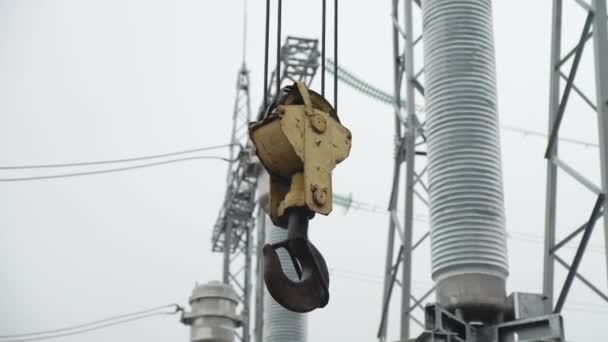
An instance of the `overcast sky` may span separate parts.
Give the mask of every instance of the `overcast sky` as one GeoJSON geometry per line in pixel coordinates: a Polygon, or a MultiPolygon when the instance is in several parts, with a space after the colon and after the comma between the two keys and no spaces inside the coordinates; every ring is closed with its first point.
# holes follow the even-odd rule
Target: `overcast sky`
{"type": "MultiPolygon", "coordinates": [[[[144,155],[228,143],[237,72],[241,62],[242,1],[56,0],[50,1],[0,0],[0,165],[86,161],[144,155]]],[[[226,163],[215,160],[199,160],[135,171],[65,179],[0,184],[0,335],[55,328],[177,301],[184,305],[195,283],[221,278],[221,255],[210,252],[211,231],[224,196],[226,163]]],[[[388,217],[383,214],[336,209],[330,217],[316,218],[311,224],[311,237],[332,269],[330,305],[309,315],[309,341],[373,341],[378,327],[388,217]]],[[[547,117],[551,1],[495,1],[494,14],[500,123],[545,132],[547,117]]],[[[542,244],[545,185],[544,139],[505,130],[501,131],[510,265],[509,291],[541,292],[542,283],[542,244]]],[[[392,169],[393,117],[391,108],[341,85],[339,106],[342,123],[353,132],[352,154],[334,173],[335,193],[352,194],[355,200],[386,206],[392,169]]],[[[340,64],[379,87],[391,92],[392,82],[390,1],[341,1],[340,64]]],[[[607,340],[608,332],[600,326],[608,320],[608,306],[576,280],[564,313],[568,341],[607,340]]],[[[67,341],[188,341],[189,331],[173,317],[161,317],[63,339],[67,341]]],[[[558,206],[558,236],[564,236],[588,217],[595,198],[588,191],[561,173],[558,206]]],[[[257,108],[261,98],[263,61],[263,0],[249,1],[247,63],[251,71],[253,108],[257,108]]],[[[319,5],[312,9],[309,2],[284,1],[284,35],[319,37],[319,5]]],[[[563,124],[563,137],[597,142],[596,117],[574,93],[563,124]]],[[[606,290],[603,231],[597,228],[579,271],[606,290]]],[[[562,158],[599,184],[598,148],[562,143],[562,158]]],[[[564,51],[571,48],[579,35],[586,14],[573,2],[565,2],[564,51]]],[[[431,286],[428,242],[416,252],[414,263],[414,293],[419,296],[431,286]]],[[[594,85],[589,44],[577,83],[593,97],[594,85]]],[[[390,323],[390,338],[398,338],[398,301],[393,302],[390,323]]],[[[1,171],[1,178],[46,174],[52,171],[25,172],[1,171]]],[[[420,218],[427,215],[426,209],[417,202],[415,211],[420,218]]],[[[557,266],[557,289],[563,281],[564,271],[557,266]]],[[[416,235],[421,235],[428,226],[418,221],[416,235]]],[[[572,259],[574,249],[565,249],[560,256],[572,259]]],[[[227,155],[221,150],[205,154],[227,155]]]]}

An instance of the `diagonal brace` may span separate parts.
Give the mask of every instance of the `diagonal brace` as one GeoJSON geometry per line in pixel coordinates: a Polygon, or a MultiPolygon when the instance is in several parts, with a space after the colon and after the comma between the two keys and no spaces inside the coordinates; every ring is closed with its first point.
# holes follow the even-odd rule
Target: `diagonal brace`
{"type": "MultiPolygon", "coordinates": [[[[575,277],[580,280],[583,284],[587,285],[589,289],[590,289],[607,302],[608,302],[608,295],[607,295],[600,290],[594,285],[586,278],[581,275],[577,272],[576,271],[575,276],[575,277]]],[[[562,259],[559,256],[555,255],[555,260],[568,270],[572,267],[569,265],[562,259]]]]}
{"type": "Polygon", "coordinates": [[[586,227],[575,255],[571,266],[555,306],[554,313],[560,313],[563,307],[575,276],[578,271],[579,266],[587,246],[597,219],[601,211],[605,198],[605,194],[600,194],[597,199],[586,227]]]}
{"type": "Polygon", "coordinates": [[[556,115],[555,120],[550,133],[548,144],[545,154],[545,158],[549,159],[552,153],[555,142],[557,138],[565,110],[573,85],[574,80],[576,76],[581,59],[584,50],[586,38],[591,28],[594,14],[590,11],[587,16],[579,42],[577,46],[573,61],[568,78],[556,115]]]}

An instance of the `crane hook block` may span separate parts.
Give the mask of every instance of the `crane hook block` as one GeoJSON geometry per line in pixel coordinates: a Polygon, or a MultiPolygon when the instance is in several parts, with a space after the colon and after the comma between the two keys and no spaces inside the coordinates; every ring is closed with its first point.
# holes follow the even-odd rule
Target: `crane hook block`
{"type": "Polygon", "coordinates": [[[256,148],[256,152],[262,164],[270,175],[269,213],[274,225],[287,229],[286,211],[290,208],[308,208],[311,219],[315,212],[328,216],[332,209],[332,183],[331,174],[334,167],[349,156],[352,137],[350,131],[341,124],[333,107],[320,95],[308,89],[303,81],[284,88],[280,93],[261,120],[250,124],[249,129],[250,136],[256,148]]]}

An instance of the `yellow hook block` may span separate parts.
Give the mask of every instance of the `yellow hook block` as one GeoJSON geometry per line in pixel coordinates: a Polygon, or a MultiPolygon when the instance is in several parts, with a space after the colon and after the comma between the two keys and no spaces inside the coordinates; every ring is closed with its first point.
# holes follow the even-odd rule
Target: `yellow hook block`
{"type": "Polygon", "coordinates": [[[286,209],[293,207],[307,207],[311,213],[329,214],[332,209],[332,171],[336,165],[348,157],[350,151],[352,136],[348,129],[341,125],[333,107],[320,95],[308,89],[303,82],[297,82],[287,94],[279,100],[275,108],[264,118],[258,122],[251,123],[249,128],[250,136],[256,148],[256,152],[262,164],[270,174],[269,212],[274,224],[285,228],[287,222],[283,218],[286,209]]]}

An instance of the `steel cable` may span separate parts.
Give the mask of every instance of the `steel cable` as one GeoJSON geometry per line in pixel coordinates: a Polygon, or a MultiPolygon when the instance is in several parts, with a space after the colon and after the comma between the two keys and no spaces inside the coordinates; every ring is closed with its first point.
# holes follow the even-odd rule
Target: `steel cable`
{"type": "Polygon", "coordinates": [[[0,170],[34,169],[47,168],[76,167],[74,166],[87,166],[119,163],[130,162],[161,158],[193,153],[223,148],[237,145],[239,144],[224,144],[222,145],[218,145],[185,150],[173,152],[152,155],[137,157],[133,157],[116,159],[84,162],[60,163],[51,164],[31,165],[4,166],[0,166],[0,170]]]}
{"type": "Polygon", "coordinates": [[[66,327],[48,330],[39,331],[35,332],[0,335],[0,339],[4,342],[20,342],[40,340],[72,335],[116,325],[155,316],[176,314],[182,310],[180,306],[176,304],[169,304],[148,309],[138,311],[130,313],[113,316],[98,320],[66,327]],[[172,307],[176,309],[170,312],[165,311],[155,312],[164,309],[172,307]],[[4,340],[9,338],[13,340],[4,340]]]}
{"type": "Polygon", "coordinates": [[[120,172],[124,171],[157,166],[193,160],[212,159],[220,160],[229,162],[230,159],[218,156],[196,156],[194,157],[187,157],[156,162],[125,167],[106,169],[90,171],[71,173],[49,175],[8,178],[0,178],[0,182],[14,182],[29,181],[53,179],[84,176],[108,173],[120,172]]]}

